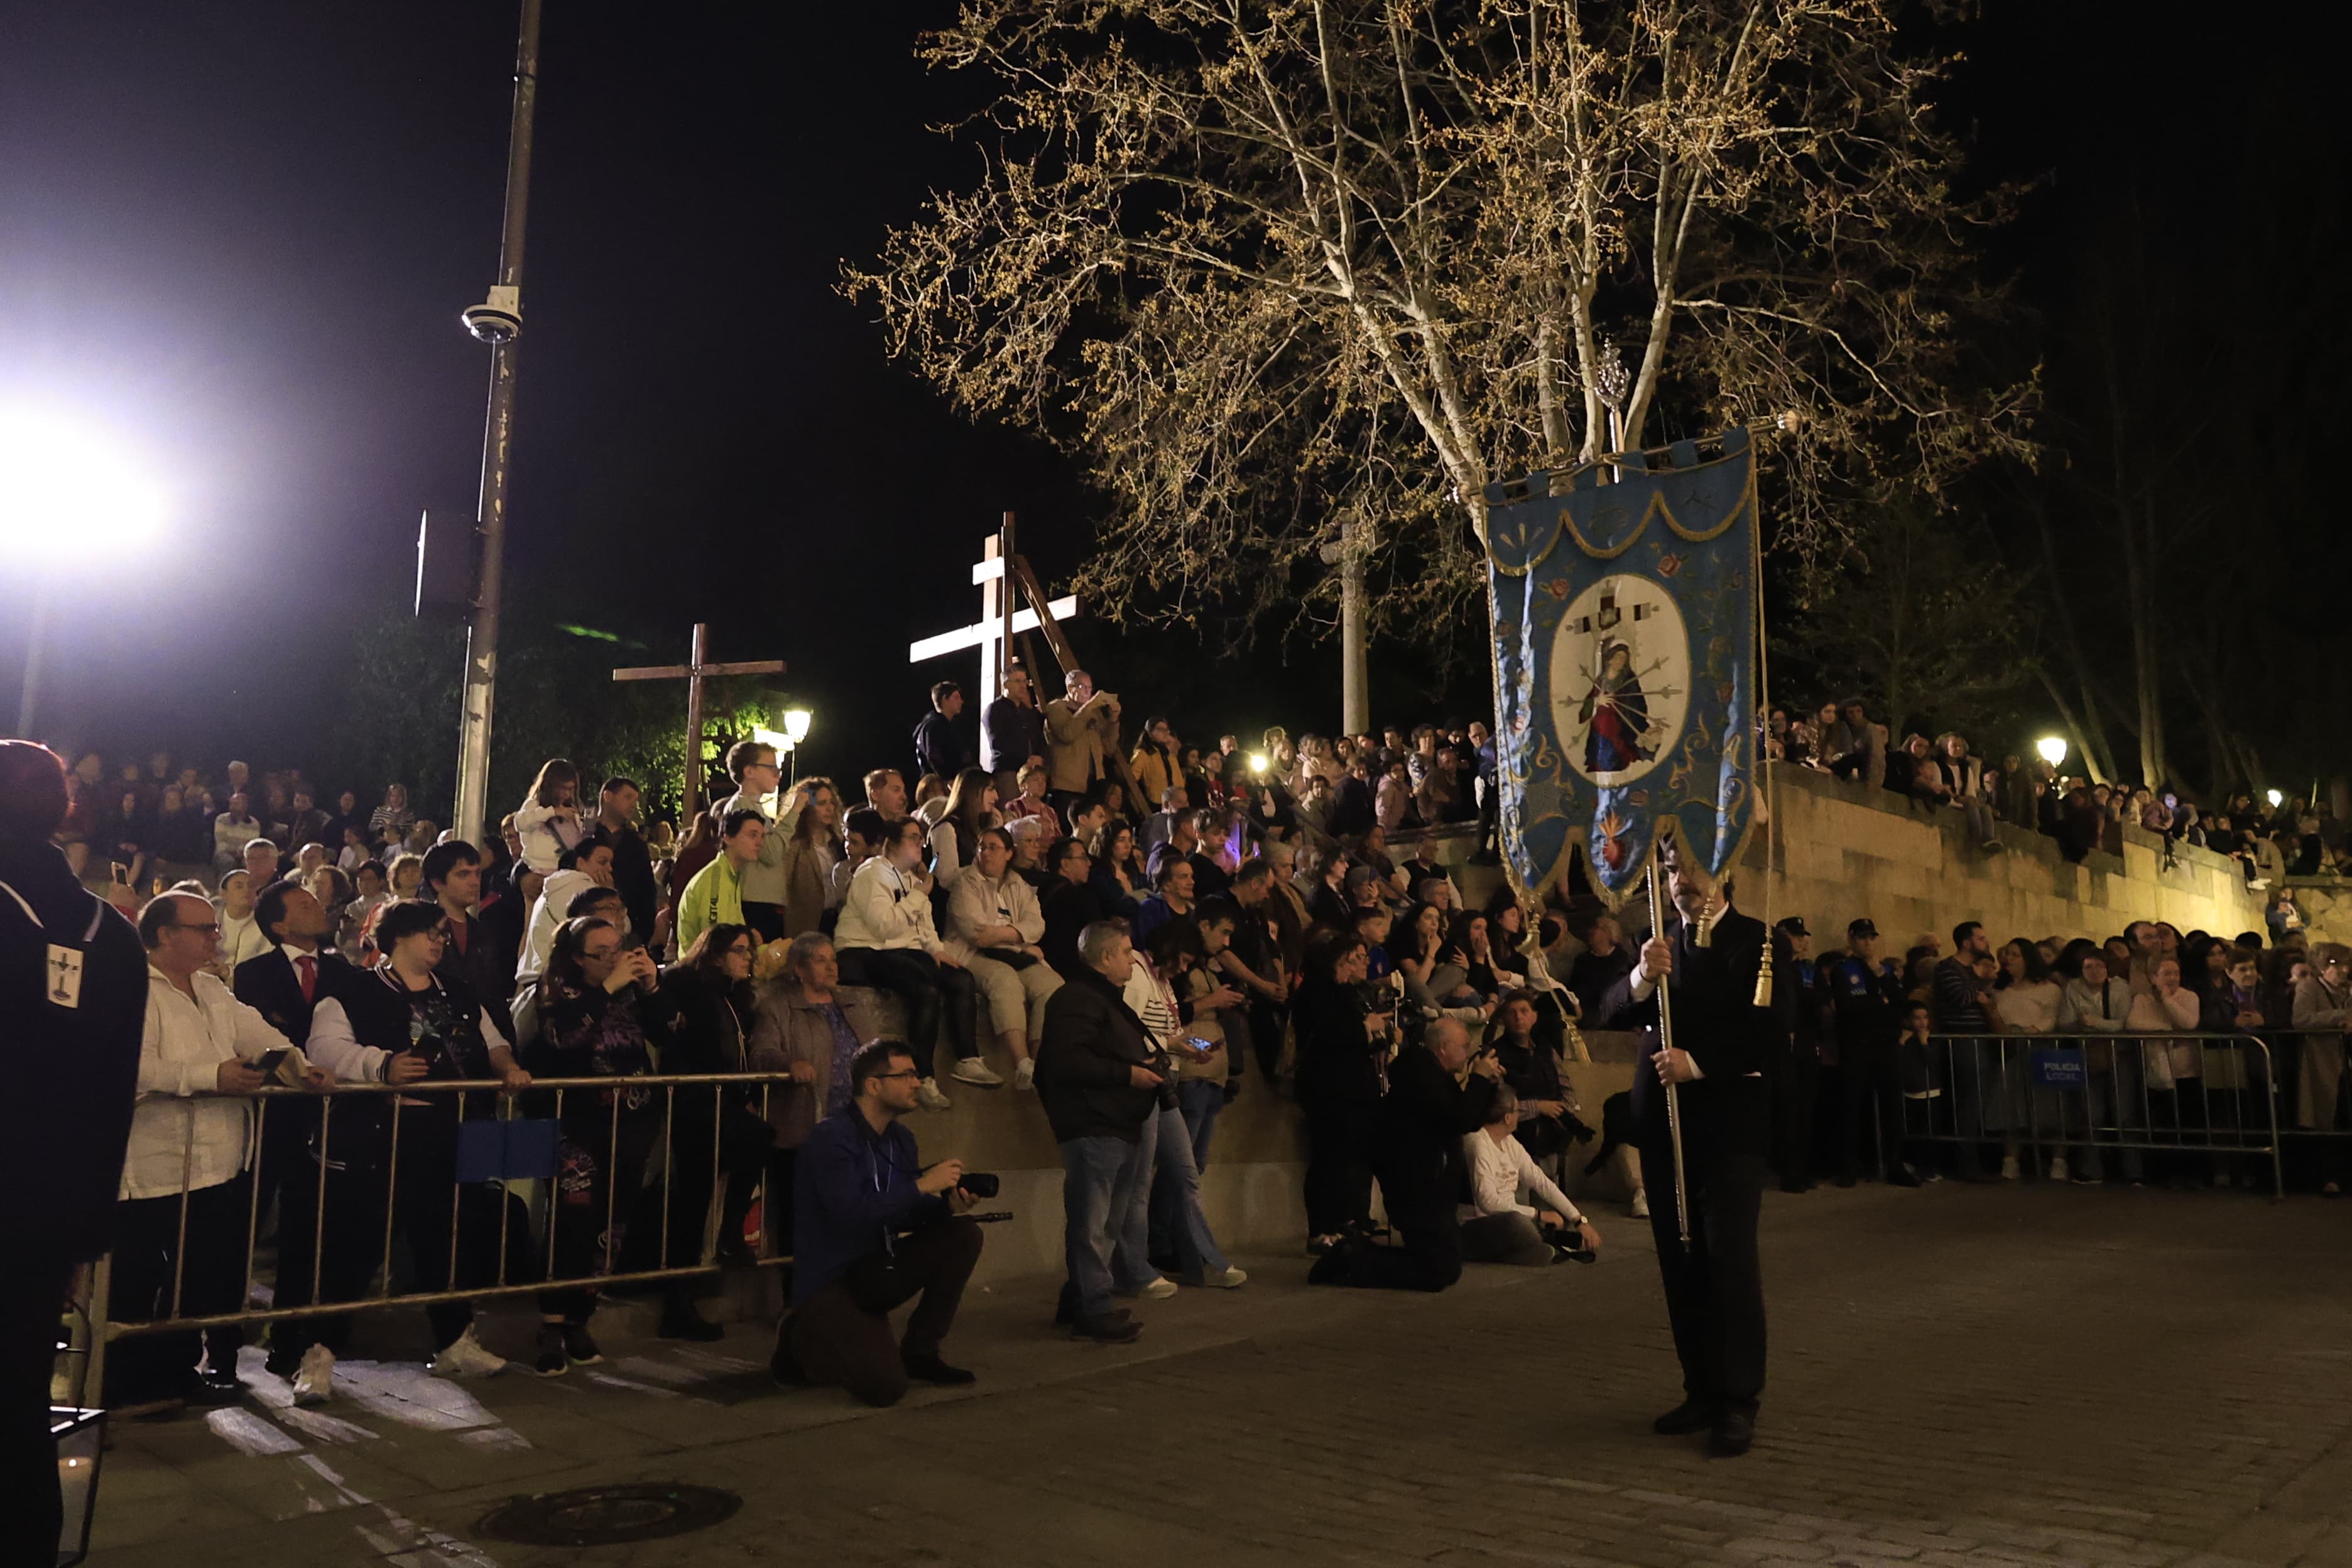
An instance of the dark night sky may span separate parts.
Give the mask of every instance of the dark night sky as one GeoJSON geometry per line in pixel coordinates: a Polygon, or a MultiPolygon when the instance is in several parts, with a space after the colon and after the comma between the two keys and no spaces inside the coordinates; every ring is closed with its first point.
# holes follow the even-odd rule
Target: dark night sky
{"type": "MultiPolygon", "coordinates": [[[[61,591],[47,729],[62,740],[167,741],[209,760],[233,747],[299,760],[304,726],[334,719],[337,662],[352,618],[407,600],[418,510],[471,506],[488,359],[456,320],[487,288],[495,262],[514,16],[509,5],[425,0],[395,7],[81,2],[12,8],[0,26],[0,402],[72,409],[119,430],[174,495],[173,538],[130,561],[91,541],[61,591]]],[[[1058,458],[1014,435],[971,428],[880,353],[877,331],[830,289],[841,257],[870,255],[885,224],[911,216],[926,187],[957,181],[966,155],[925,131],[964,90],[927,79],[908,48],[932,5],[749,5],[647,8],[556,0],[546,24],[509,569],[517,613],[611,627],[656,644],[628,661],[676,658],[693,618],[711,621],[717,658],[786,657],[824,722],[864,699],[872,720],[831,727],[815,761],[839,769],[898,742],[936,673],[971,674],[968,659],[908,671],[904,642],[972,616],[968,552],[1004,507],[1022,513],[1025,551],[1049,576],[1069,570],[1084,545],[1084,500],[1058,458]]],[[[1959,94],[1995,169],[2017,174],[2081,158],[2160,156],[2175,55],[2158,35],[2070,37],[2035,5],[1973,30],[1974,76],[1959,94]]],[[[1328,721],[1336,704],[1336,656],[1325,647],[1279,668],[1264,654],[1249,697],[1194,703],[1251,723],[1328,721]]],[[[15,692],[26,598],[13,584],[0,605],[0,691],[15,692]]],[[[2047,216],[2002,243],[2030,269],[2058,228],[2047,216]]]]}

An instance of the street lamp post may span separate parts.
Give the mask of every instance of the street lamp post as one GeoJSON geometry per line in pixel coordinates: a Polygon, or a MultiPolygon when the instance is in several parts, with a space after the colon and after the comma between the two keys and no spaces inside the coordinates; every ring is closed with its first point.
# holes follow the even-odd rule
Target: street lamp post
{"type": "Polygon", "coordinates": [[[458,838],[479,845],[488,814],[488,758],[497,668],[502,590],[502,560],[512,441],[526,213],[537,81],[541,0],[521,0],[498,281],[485,302],[462,312],[468,331],[492,348],[492,364],[477,513],[481,538],[481,564],[475,607],[469,625],[461,707],[461,728],[454,827],[458,838]]]}

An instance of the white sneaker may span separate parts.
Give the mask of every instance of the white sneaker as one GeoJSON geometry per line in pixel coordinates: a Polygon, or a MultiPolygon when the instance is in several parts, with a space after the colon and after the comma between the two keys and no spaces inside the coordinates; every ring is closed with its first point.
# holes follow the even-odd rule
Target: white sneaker
{"type": "Polygon", "coordinates": [[[1002,1088],[1004,1080],[991,1068],[981,1057],[961,1058],[950,1074],[956,1080],[985,1088],[1002,1088]]]}
{"type": "Polygon", "coordinates": [[[935,1078],[926,1078],[919,1084],[915,1096],[917,1105],[924,1110],[943,1111],[950,1108],[951,1103],[939,1088],[935,1078]]]}
{"type": "Polygon", "coordinates": [[[1203,1281],[1204,1287],[1224,1289],[1237,1289],[1246,1283],[1247,1278],[1246,1272],[1237,1267],[1229,1266],[1221,1273],[1206,1276],[1203,1281]]]}
{"type": "Polygon", "coordinates": [[[1034,1058],[1024,1058],[1017,1064],[1013,1086],[1019,1091],[1034,1090],[1034,1058]]]}
{"type": "Polygon", "coordinates": [[[474,1327],[469,1325],[459,1337],[436,1355],[430,1369],[433,1375],[463,1378],[489,1376],[504,1371],[508,1365],[507,1359],[495,1354],[480,1344],[474,1327]]]}
{"type": "Polygon", "coordinates": [[[332,1393],[332,1373],[336,1358],[326,1346],[314,1343],[306,1350],[292,1381],[293,1404],[298,1406],[315,1406],[327,1403],[332,1393]]]}
{"type": "Polygon", "coordinates": [[[2000,1169],[2000,1179],[2004,1181],[2015,1181],[2021,1178],[2021,1170],[2019,1159],[2014,1155],[2005,1155],[2002,1160],[2000,1169]]]}
{"type": "Polygon", "coordinates": [[[1160,1275],[1141,1288],[1138,1293],[1143,1300],[1161,1300],[1175,1296],[1180,1289],[1176,1283],[1160,1275]]]}
{"type": "Polygon", "coordinates": [[[1630,1217],[1638,1218],[1650,1218],[1650,1211],[1645,1191],[1637,1189],[1633,1195],[1629,1204],[1628,1213],[1630,1217]]]}
{"type": "Polygon", "coordinates": [[[2066,1182],[2070,1174],[2068,1162],[2063,1156],[2053,1156],[2048,1170],[2048,1180],[2054,1182],[2066,1182]]]}

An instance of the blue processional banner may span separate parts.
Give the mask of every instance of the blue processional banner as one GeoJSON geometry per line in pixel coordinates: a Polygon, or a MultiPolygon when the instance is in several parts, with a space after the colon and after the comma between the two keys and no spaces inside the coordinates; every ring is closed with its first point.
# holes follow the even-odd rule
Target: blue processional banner
{"type": "Polygon", "coordinates": [[[1494,628],[1501,847],[1517,883],[1532,892],[1564,878],[1580,846],[1594,888],[1613,908],[1643,880],[1652,846],[1667,834],[1718,878],[1736,861],[1754,816],[1758,528],[1753,449],[1745,428],[1732,428],[1710,456],[1696,442],[1487,487],[1487,556],[1494,628]]]}

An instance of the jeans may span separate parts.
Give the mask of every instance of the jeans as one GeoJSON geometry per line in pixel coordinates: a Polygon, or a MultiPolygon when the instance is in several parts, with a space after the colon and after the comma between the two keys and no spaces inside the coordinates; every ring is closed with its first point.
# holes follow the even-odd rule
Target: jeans
{"type": "Polygon", "coordinates": [[[1223,1087],[1212,1079],[1181,1080],[1178,1086],[1179,1109],[1188,1131],[1196,1171],[1205,1169],[1206,1158],[1216,1121],[1224,1105],[1223,1087]]]}
{"type": "MultiPolygon", "coordinates": [[[[1172,1256],[1177,1261],[1180,1279],[1196,1286],[1230,1267],[1209,1228],[1200,1197],[1198,1174],[1188,1125],[1180,1109],[1171,1107],[1160,1110],[1145,1127],[1144,1142],[1152,1145],[1146,1199],[1137,1204],[1127,1231],[1119,1237],[1114,1258],[1116,1279],[1121,1289],[1138,1289],[1159,1277],[1148,1260],[1156,1256],[1172,1256]]],[[[1222,1098],[1222,1086],[1209,1086],[1222,1098]]]]}
{"type": "Polygon", "coordinates": [[[1100,1135],[1069,1140],[1059,1144],[1065,1173],[1066,1259],[1068,1292],[1076,1298],[1076,1310],[1081,1318],[1102,1318],[1111,1310],[1114,1240],[1124,1232],[1130,1209],[1135,1207],[1147,1178],[1149,1152],[1141,1141],[1100,1135]]]}

